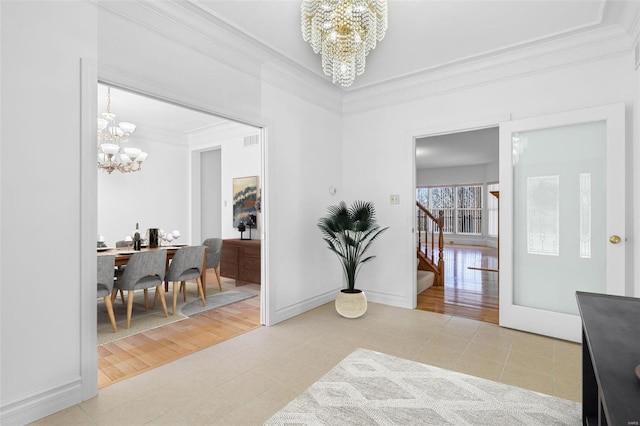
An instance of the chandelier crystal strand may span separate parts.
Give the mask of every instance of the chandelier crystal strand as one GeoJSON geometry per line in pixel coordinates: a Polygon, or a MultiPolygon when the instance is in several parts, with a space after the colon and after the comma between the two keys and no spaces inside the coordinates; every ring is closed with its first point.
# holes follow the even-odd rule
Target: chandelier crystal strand
{"type": "Polygon", "coordinates": [[[333,82],[345,87],[349,87],[357,76],[364,73],[367,55],[385,35],[388,24],[386,0],[302,0],[301,7],[301,28],[303,39],[310,44],[314,52],[322,55],[322,67],[325,74],[332,77],[333,82]]]}
{"type": "Polygon", "coordinates": [[[116,115],[111,112],[111,94],[110,87],[107,88],[107,103],[106,112],[102,113],[102,118],[98,118],[98,168],[107,171],[110,175],[115,169],[123,173],[140,171],[142,162],[147,158],[147,153],[143,152],[138,148],[122,146],[128,143],[128,138],[136,129],[135,123],[123,122],[117,123],[115,119],[116,115]]]}

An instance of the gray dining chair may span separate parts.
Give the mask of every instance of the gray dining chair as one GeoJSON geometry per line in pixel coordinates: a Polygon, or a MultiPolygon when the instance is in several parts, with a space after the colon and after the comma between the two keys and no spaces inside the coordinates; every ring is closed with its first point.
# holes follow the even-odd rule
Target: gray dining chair
{"type": "Polygon", "coordinates": [[[135,290],[145,289],[145,308],[147,305],[147,297],[146,290],[155,286],[156,293],[162,293],[161,301],[166,318],[168,314],[162,286],[165,276],[167,255],[165,250],[152,250],[133,253],[122,276],[115,282],[111,297],[112,303],[115,298],[118,290],[127,291],[127,330],[130,326],[131,316],[135,290]]]}
{"type": "Polygon", "coordinates": [[[220,291],[222,291],[221,281],[220,274],[220,261],[223,242],[222,238],[208,238],[202,243],[209,248],[206,252],[206,269],[214,269],[215,274],[217,279],[220,291]]]}
{"type": "Polygon", "coordinates": [[[97,257],[97,297],[103,297],[109,319],[112,325],[114,332],[117,332],[117,329],[111,296],[114,285],[114,277],[115,255],[101,255],[97,257]]]}
{"type": "MultiPolygon", "coordinates": [[[[118,266],[115,270],[115,275],[116,279],[120,278],[124,272],[125,268],[126,270],[126,265],[121,265],[123,266],[118,266]]],[[[124,240],[118,240],[120,241],[116,241],[115,246],[117,248],[123,248],[127,247],[127,242],[124,240]]],[[[120,293],[122,302],[123,304],[125,303],[124,299],[124,295],[122,291],[120,293]]]]}
{"type": "Polygon", "coordinates": [[[198,294],[202,300],[203,306],[207,306],[201,277],[206,246],[189,246],[178,249],[175,253],[165,277],[165,281],[173,283],[173,316],[176,312],[178,291],[183,291],[184,300],[186,301],[186,280],[195,280],[197,285],[198,294]],[[180,288],[177,287],[180,282],[180,288]]]}

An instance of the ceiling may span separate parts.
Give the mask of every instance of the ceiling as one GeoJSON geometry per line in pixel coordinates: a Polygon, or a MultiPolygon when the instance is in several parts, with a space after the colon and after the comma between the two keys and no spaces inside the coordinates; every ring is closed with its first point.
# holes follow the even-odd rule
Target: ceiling
{"type": "Polygon", "coordinates": [[[492,163],[498,161],[499,141],[499,132],[497,127],[421,138],[416,140],[416,169],[421,169],[468,166],[492,163]]]}
{"type": "MultiPolygon", "coordinates": [[[[561,1],[527,0],[388,0],[388,29],[385,37],[368,56],[366,69],[363,75],[357,77],[352,89],[394,80],[401,77],[466,62],[608,25],[620,25],[628,2],[605,0],[565,0],[561,1]]],[[[320,56],[313,53],[310,45],[302,40],[300,22],[300,0],[234,0],[191,0],[195,4],[246,35],[308,70],[330,80],[322,73],[320,56]]]]}
{"type": "MultiPolygon", "coordinates": [[[[404,77],[441,69],[544,43],[602,27],[623,25],[624,14],[629,2],[605,0],[420,0],[388,0],[388,29],[385,37],[367,57],[366,70],[347,91],[390,82],[404,77]]],[[[300,27],[300,0],[263,0],[255,1],[191,0],[197,5],[252,39],[321,77],[331,81],[322,73],[321,59],[302,38],[300,27]]],[[[493,128],[418,139],[416,143],[416,165],[417,169],[487,164],[498,160],[498,128],[493,128]]]]}
{"type": "MultiPolygon", "coordinates": [[[[409,76],[450,67],[539,44],[606,26],[624,26],[625,13],[629,15],[633,1],[587,0],[388,0],[389,24],[386,36],[368,56],[366,70],[348,90],[356,90],[409,76]]],[[[329,81],[321,69],[321,59],[302,38],[300,27],[300,0],[190,0],[192,4],[229,25],[229,30],[258,44],[273,54],[284,58],[329,81]]],[[[204,127],[221,124],[227,120],[112,88],[112,111],[118,115],[118,120],[134,122],[138,127],[133,138],[157,139],[159,134],[182,144],[187,144],[187,133],[204,127]]],[[[417,141],[417,168],[485,164],[497,160],[497,132],[493,129],[426,138],[417,141]],[[432,163],[431,156],[421,156],[423,152],[438,153],[438,165],[432,163]]],[[[106,109],[106,87],[99,87],[99,113],[106,109]]]]}
{"type": "MultiPolygon", "coordinates": [[[[193,110],[149,97],[112,87],[110,111],[115,114],[117,123],[123,121],[133,123],[137,126],[135,132],[129,139],[135,147],[135,140],[140,139],[184,145],[188,145],[188,133],[208,127],[219,125],[228,121],[213,115],[193,110]]],[[[101,114],[107,110],[108,86],[99,83],[98,88],[98,113],[101,114]]]]}

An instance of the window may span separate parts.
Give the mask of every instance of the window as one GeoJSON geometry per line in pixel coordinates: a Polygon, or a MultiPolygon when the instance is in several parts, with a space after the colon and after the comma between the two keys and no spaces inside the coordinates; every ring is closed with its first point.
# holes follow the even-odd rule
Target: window
{"type": "Polygon", "coordinates": [[[439,187],[435,188],[421,187],[416,189],[416,197],[417,201],[430,211],[434,216],[438,217],[441,211],[444,217],[443,233],[454,233],[455,203],[455,194],[454,187],[439,187]]]}
{"type": "Polygon", "coordinates": [[[436,216],[442,212],[444,219],[443,232],[451,234],[455,233],[466,235],[482,235],[483,186],[481,185],[467,186],[428,187],[417,188],[416,193],[416,199],[436,216]]]}
{"type": "Polygon", "coordinates": [[[429,198],[429,188],[420,187],[416,189],[416,200],[423,206],[428,209],[430,209],[429,198]]]}
{"type": "Polygon", "coordinates": [[[438,188],[429,188],[430,198],[430,204],[429,208],[436,217],[442,212],[444,219],[443,233],[454,233],[455,203],[455,196],[454,187],[440,187],[438,188]]]}
{"type": "Polygon", "coordinates": [[[478,185],[476,186],[463,186],[457,187],[457,221],[456,232],[459,234],[474,235],[481,235],[482,231],[482,198],[483,187],[478,185]]]}
{"type": "Polygon", "coordinates": [[[495,191],[499,191],[499,184],[496,183],[487,185],[487,196],[486,200],[487,212],[487,236],[497,237],[499,224],[498,217],[499,214],[498,209],[499,205],[498,200],[495,196],[491,195],[491,192],[495,191]]]}
{"type": "Polygon", "coordinates": [[[592,224],[591,217],[592,210],[591,199],[591,173],[580,173],[579,177],[580,199],[580,258],[591,258],[591,228],[592,224]]]}
{"type": "Polygon", "coordinates": [[[526,196],[527,208],[527,253],[532,254],[555,256],[559,256],[559,238],[560,234],[559,225],[559,187],[560,183],[558,174],[557,175],[541,176],[527,177],[527,192],[526,196]]]}

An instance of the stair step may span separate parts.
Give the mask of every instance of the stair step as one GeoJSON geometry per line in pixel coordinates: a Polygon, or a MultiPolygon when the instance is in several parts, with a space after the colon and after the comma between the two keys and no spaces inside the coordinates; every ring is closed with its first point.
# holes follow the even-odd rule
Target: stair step
{"type": "Polygon", "coordinates": [[[417,294],[419,294],[427,289],[433,285],[435,277],[434,273],[429,271],[417,270],[417,294]]]}

